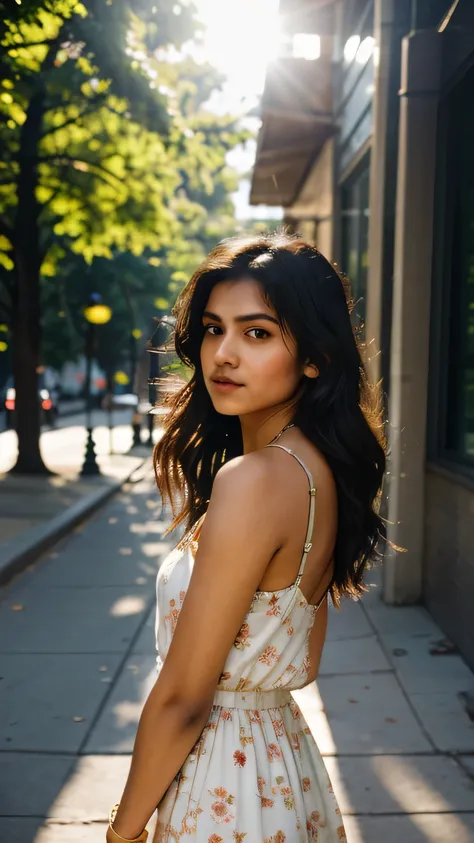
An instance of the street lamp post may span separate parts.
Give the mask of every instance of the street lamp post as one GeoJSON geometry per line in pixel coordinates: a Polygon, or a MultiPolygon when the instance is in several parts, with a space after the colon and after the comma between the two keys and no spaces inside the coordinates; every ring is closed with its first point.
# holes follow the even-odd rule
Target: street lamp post
{"type": "Polygon", "coordinates": [[[95,329],[97,325],[107,324],[113,314],[108,306],[101,303],[101,297],[99,293],[94,293],[89,296],[88,303],[84,310],[84,316],[88,323],[85,348],[86,364],[86,379],[85,383],[86,393],[86,417],[87,439],[84,459],[80,475],[97,475],[101,473],[97,463],[92,433],[92,392],[91,387],[93,354],[95,345],[95,329]]]}
{"type": "Polygon", "coordinates": [[[130,370],[131,392],[137,395],[137,403],[136,410],[132,418],[132,425],[133,435],[132,448],[141,445],[141,430],[142,418],[139,403],[139,398],[136,386],[137,354],[137,343],[142,335],[142,330],[135,328],[131,331],[130,338],[130,370]]]}
{"type": "Polygon", "coordinates": [[[149,378],[148,382],[149,388],[149,399],[150,409],[148,417],[148,423],[149,435],[148,444],[153,447],[154,446],[153,435],[154,421],[155,417],[153,411],[156,404],[156,383],[159,376],[159,358],[157,350],[152,346],[150,347],[149,370],[149,378]]]}
{"type": "Polygon", "coordinates": [[[109,365],[107,369],[107,416],[109,432],[109,455],[113,455],[114,452],[113,447],[113,383],[111,370],[109,365]]]}

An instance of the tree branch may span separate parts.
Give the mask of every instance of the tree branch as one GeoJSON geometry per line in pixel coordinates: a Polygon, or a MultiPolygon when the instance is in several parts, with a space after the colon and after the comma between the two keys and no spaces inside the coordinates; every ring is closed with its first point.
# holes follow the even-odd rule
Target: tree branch
{"type": "MultiPolygon", "coordinates": [[[[38,163],[48,162],[58,164],[74,164],[75,162],[83,164],[90,168],[90,174],[96,176],[106,183],[111,184],[105,180],[98,172],[94,172],[94,170],[98,170],[115,180],[121,185],[124,181],[119,177],[97,162],[86,161],[83,157],[77,157],[60,154],[56,155],[53,155],[39,156],[37,158],[38,163]]],[[[77,171],[82,172],[79,168],[77,171]]]]}
{"type": "Polygon", "coordinates": [[[83,112],[79,115],[71,118],[67,120],[63,123],[61,125],[52,127],[46,131],[41,134],[41,140],[46,137],[64,128],[73,123],[76,123],[87,112],[83,112]]]}
{"type": "MultiPolygon", "coordinates": [[[[105,100],[106,96],[105,94],[95,94],[87,103],[85,108],[76,116],[70,118],[60,125],[52,127],[46,131],[41,135],[41,139],[54,133],[81,119],[93,110],[100,102],[105,100]]],[[[55,109],[48,109],[47,111],[55,109]]]]}

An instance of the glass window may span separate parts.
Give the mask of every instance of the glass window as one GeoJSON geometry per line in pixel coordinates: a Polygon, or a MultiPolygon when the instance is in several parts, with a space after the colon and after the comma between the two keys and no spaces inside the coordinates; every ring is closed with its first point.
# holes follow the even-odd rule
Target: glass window
{"type": "Polygon", "coordinates": [[[449,336],[445,422],[445,448],[462,460],[474,460],[474,154],[474,112],[470,106],[474,95],[474,69],[465,76],[454,95],[450,123],[449,169],[452,194],[452,244],[450,274],[449,336]]]}
{"type": "Polygon", "coordinates": [[[341,200],[342,239],[341,248],[341,269],[348,276],[351,283],[352,295],[356,304],[352,316],[354,326],[358,326],[365,322],[368,261],[369,196],[369,164],[367,160],[361,169],[343,185],[341,200]]]}
{"type": "Polygon", "coordinates": [[[348,0],[345,4],[341,30],[342,40],[342,46],[344,47],[350,37],[357,35],[362,39],[367,35],[372,34],[373,25],[374,5],[373,0],[348,0]]]}

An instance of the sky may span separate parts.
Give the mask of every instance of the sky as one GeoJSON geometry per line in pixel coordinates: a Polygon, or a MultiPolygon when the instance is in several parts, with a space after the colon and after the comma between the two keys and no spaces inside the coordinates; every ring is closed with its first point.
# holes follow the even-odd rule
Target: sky
{"type": "MultiPolygon", "coordinates": [[[[205,26],[204,42],[202,47],[203,57],[226,76],[224,90],[213,98],[211,104],[217,111],[245,114],[258,103],[264,86],[266,68],[269,61],[276,57],[279,39],[278,22],[278,0],[194,0],[199,18],[205,26]]],[[[248,204],[250,181],[242,178],[239,190],[233,197],[237,218],[282,218],[281,208],[253,207],[248,204]]],[[[228,157],[229,163],[242,173],[247,172],[252,168],[255,158],[256,142],[249,142],[244,149],[235,149],[228,157]]],[[[245,124],[257,133],[261,120],[255,118],[245,118],[245,124]]]]}

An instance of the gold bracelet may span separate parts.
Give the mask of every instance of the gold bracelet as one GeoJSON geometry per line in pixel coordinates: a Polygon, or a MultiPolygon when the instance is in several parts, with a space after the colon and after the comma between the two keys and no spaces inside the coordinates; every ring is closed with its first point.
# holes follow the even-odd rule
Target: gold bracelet
{"type": "Polygon", "coordinates": [[[119,807],[119,802],[110,810],[109,823],[109,829],[112,833],[115,843],[146,843],[148,836],[148,832],[145,828],[143,831],[138,837],[132,839],[128,838],[124,838],[121,836],[114,830],[113,825],[117,811],[119,807]]]}

